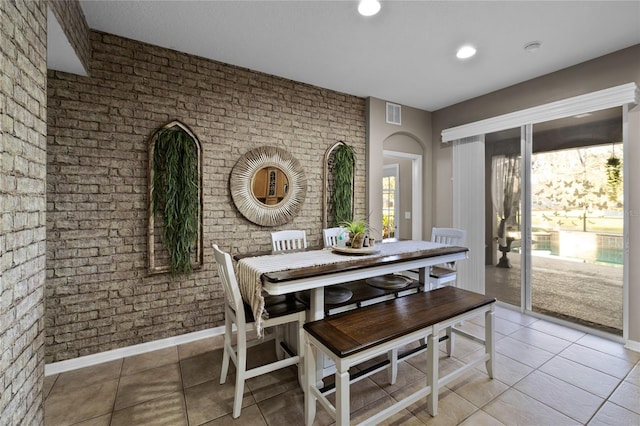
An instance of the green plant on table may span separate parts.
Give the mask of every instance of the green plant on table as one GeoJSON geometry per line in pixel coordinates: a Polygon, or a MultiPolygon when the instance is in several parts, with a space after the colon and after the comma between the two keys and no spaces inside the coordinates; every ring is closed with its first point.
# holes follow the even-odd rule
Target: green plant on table
{"type": "Polygon", "coordinates": [[[341,222],[340,225],[344,227],[346,231],[348,231],[350,236],[351,244],[353,248],[360,248],[366,234],[369,230],[369,227],[367,221],[363,219],[354,219],[341,222]]]}

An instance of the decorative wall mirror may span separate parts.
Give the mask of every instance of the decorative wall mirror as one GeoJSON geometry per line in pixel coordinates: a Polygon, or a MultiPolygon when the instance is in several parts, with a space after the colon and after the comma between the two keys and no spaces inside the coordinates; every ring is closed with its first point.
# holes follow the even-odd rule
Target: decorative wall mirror
{"type": "Polygon", "coordinates": [[[290,221],[298,214],[306,197],[307,183],[304,172],[299,162],[285,150],[275,147],[261,147],[245,153],[238,161],[232,170],[230,178],[230,189],[233,200],[239,211],[251,222],[264,226],[275,226],[284,224],[290,221]]]}

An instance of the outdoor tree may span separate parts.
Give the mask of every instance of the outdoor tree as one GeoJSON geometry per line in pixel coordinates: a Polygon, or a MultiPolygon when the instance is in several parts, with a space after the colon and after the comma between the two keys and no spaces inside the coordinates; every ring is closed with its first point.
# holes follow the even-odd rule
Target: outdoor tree
{"type": "Polygon", "coordinates": [[[542,216],[543,221],[555,227],[579,228],[586,232],[588,227],[596,222],[592,220],[596,217],[603,217],[607,211],[619,209],[622,205],[620,191],[621,175],[616,175],[618,187],[611,188],[612,174],[607,168],[609,154],[608,147],[599,146],[542,153],[534,155],[532,165],[536,179],[534,186],[533,209],[543,211],[542,216]]]}

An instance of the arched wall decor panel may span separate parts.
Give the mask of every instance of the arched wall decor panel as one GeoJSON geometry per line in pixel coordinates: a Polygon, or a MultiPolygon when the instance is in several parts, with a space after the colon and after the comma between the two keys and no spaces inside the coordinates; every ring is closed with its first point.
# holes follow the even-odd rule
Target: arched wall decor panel
{"type": "MultiPolygon", "coordinates": [[[[322,227],[326,228],[335,226],[339,226],[332,214],[335,208],[333,199],[333,195],[335,188],[333,173],[334,158],[337,149],[347,144],[343,141],[339,141],[329,147],[325,153],[323,167],[323,206],[322,227]]],[[[351,217],[353,218],[355,214],[355,205],[354,201],[355,189],[355,175],[352,173],[351,182],[351,217]]],[[[355,162],[353,166],[355,172],[355,162]]]]}
{"type": "Polygon", "coordinates": [[[230,177],[230,190],[234,203],[242,215],[252,222],[264,226],[275,226],[287,223],[293,219],[299,212],[305,200],[308,182],[299,161],[286,151],[276,147],[267,146],[254,149],[243,155],[237,162],[233,168],[230,177]]]}
{"type": "Polygon", "coordinates": [[[168,129],[177,130],[186,134],[192,143],[197,156],[196,160],[197,174],[197,202],[196,237],[189,249],[189,263],[192,270],[203,266],[203,256],[202,243],[203,239],[202,222],[203,201],[202,192],[202,154],[200,141],[188,127],[179,121],[171,121],[155,131],[149,141],[148,148],[148,236],[147,244],[148,274],[156,274],[174,271],[171,266],[171,255],[163,242],[164,219],[162,215],[154,213],[153,197],[154,185],[154,161],[156,150],[156,143],[161,132],[168,129]]]}

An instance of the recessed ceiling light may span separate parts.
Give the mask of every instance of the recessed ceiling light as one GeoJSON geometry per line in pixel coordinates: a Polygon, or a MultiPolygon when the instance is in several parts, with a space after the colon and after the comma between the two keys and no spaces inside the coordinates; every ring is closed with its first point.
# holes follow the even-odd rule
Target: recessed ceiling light
{"type": "Polygon", "coordinates": [[[476,54],[476,50],[473,46],[469,45],[464,45],[458,49],[457,54],[456,52],[456,57],[460,59],[466,59],[471,57],[475,55],[476,54]]]}
{"type": "Polygon", "coordinates": [[[377,0],[360,0],[358,7],[358,11],[361,15],[366,16],[372,16],[378,13],[381,8],[381,3],[377,0]]]}
{"type": "Polygon", "coordinates": [[[526,43],[523,48],[527,53],[532,53],[540,49],[542,42],[538,41],[531,41],[533,42],[526,43]]]}

